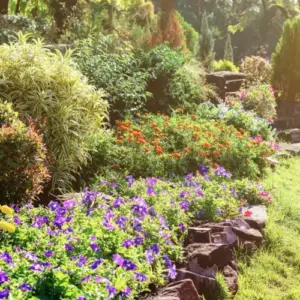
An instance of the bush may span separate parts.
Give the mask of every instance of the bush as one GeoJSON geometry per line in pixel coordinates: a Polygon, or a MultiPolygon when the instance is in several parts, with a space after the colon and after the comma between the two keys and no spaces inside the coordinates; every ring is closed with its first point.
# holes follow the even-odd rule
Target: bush
{"type": "Polygon", "coordinates": [[[203,69],[201,65],[183,56],[181,52],[170,49],[167,44],[164,44],[153,48],[143,56],[143,67],[148,70],[152,76],[150,81],[148,83],[148,90],[153,94],[152,98],[147,103],[146,107],[149,112],[161,112],[170,113],[171,108],[176,108],[179,106],[192,106],[192,104],[204,102],[210,94],[214,94],[210,87],[205,86],[205,78],[203,69]]]}
{"type": "Polygon", "coordinates": [[[105,117],[107,105],[101,98],[104,92],[97,92],[93,86],[89,85],[84,77],[73,66],[68,53],[64,58],[61,54],[52,53],[45,49],[40,41],[30,44],[26,40],[23,35],[18,43],[0,46],[0,92],[3,97],[11,102],[23,121],[32,118],[38,128],[41,132],[49,154],[49,170],[52,177],[53,187],[64,188],[73,180],[72,173],[77,171],[87,161],[89,148],[88,144],[90,136],[99,131],[105,117]]]}
{"type": "Polygon", "coordinates": [[[294,101],[299,98],[300,90],[299,84],[300,80],[300,75],[299,68],[300,64],[299,53],[300,37],[299,33],[300,29],[300,17],[298,16],[291,20],[287,20],[284,25],[282,36],[278,43],[275,51],[272,56],[272,65],[273,69],[272,80],[272,84],[276,90],[277,90],[281,93],[281,97],[283,100],[294,101]]]}
{"type": "Polygon", "coordinates": [[[277,107],[276,101],[273,90],[271,86],[266,84],[262,84],[260,85],[256,85],[252,86],[248,89],[241,90],[240,95],[240,100],[244,109],[248,110],[252,110],[254,112],[260,117],[270,121],[276,116],[276,105],[277,107]]]}
{"type": "Polygon", "coordinates": [[[268,163],[266,158],[275,152],[275,146],[273,142],[266,142],[260,137],[250,137],[250,134],[242,129],[238,130],[226,124],[224,120],[212,121],[198,119],[196,115],[188,115],[174,114],[170,117],[149,114],[133,122],[129,120],[118,122],[118,127],[115,134],[115,141],[111,143],[100,143],[98,152],[108,154],[101,162],[108,167],[98,170],[106,173],[113,170],[130,174],[136,177],[157,176],[167,178],[173,174],[180,176],[196,170],[200,164],[220,164],[237,176],[253,178],[261,174],[268,163]],[[109,148],[104,151],[102,147],[109,148]]]}
{"type": "Polygon", "coordinates": [[[271,141],[275,139],[275,132],[272,128],[270,124],[267,120],[260,118],[252,111],[246,111],[242,108],[230,108],[223,104],[216,106],[211,103],[204,103],[199,105],[195,113],[200,119],[217,120],[224,120],[229,125],[233,125],[237,129],[242,129],[248,132],[252,137],[261,136],[264,140],[271,141]]]}
{"type": "Polygon", "coordinates": [[[239,69],[235,66],[233,62],[225,60],[221,60],[217,61],[214,61],[212,66],[214,71],[216,72],[220,71],[224,71],[239,72],[239,69]]]}
{"type": "Polygon", "coordinates": [[[40,138],[32,126],[26,127],[22,122],[18,120],[17,115],[12,109],[11,104],[0,102],[0,184],[0,203],[19,203],[31,200],[41,192],[44,184],[48,178],[48,173],[45,166],[46,152],[40,138]]]}
{"type": "Polygon", "coordinates": [[[269,83],[271,78],[272,68],[271,64],[266,60],[261,57],[257,56],[251,56],[249,57],[245,57],[242,62],[240,67],[242,72],[246,75],[247,81],[251,83],[269,83]]]}
{"type": "Polygon", "coordinates": [[[3,277],[7,276],[9,280],[2,282],[1,290],[7,292],[12,299],[20,300],[28,298],[45,299],[62,299],[69,300],[86,298],[87,299],[135,299],[143,292],[148,290],[150,285],[162,286],[168,279],[176,277],[176,267],[173,261],[181,261],[183,250],[181,245],[188,226],[194,220],[219,220],[245,213],[245,208],[240,205],[242,199],[237,188],[243,184],[232,180],[224,169],[210,170],[203,165],[200,171],[204,176],[189,174],[184,180],[177,182],[169,182],[154,178],[148,178],[144,180],[135,180],[131,175],[119,181],[107,181],[101,180],[94,190],[85,190],[81,199],[66,200],[62,203],[51,202],[48,208],[41,206],[35,208],[29,205],[22,206],[14,217],[7,217],[7,221],[15,221],[16,229],[14,233],[4,233],[1,242],[1,271],[3,277]]]}
{"type": "Polygon", "coordinates": [[[114,49],[113,44],[116,38],[100,36],[97,42],[91,38],[78,42],[76,46],[78,49],[76,59],[80,69],[96,87],[104,89],[107,95],[106,96],[110,105],[111,121],[124,117],[127,113],[135,114],[144,107],[147,100],[151,95],[147,90],[147,84],[150,76],[147,71],[141,68],[141,60],[134,53],[131,48],[124,46],[114,49]]]}

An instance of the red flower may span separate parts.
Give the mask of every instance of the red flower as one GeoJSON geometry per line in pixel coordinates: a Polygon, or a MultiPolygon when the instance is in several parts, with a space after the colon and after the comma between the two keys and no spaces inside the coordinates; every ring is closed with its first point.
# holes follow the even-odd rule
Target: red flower
{"type": "Polygon", "coordinates": [[[247,210],[244,214],[245,217],[251,217],[253,213],[251,211],[247,210]]]}

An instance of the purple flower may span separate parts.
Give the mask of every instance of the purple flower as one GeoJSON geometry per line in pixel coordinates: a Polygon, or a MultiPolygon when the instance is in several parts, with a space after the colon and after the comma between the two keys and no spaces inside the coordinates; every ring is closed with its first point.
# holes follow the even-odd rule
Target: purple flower
{"type": "Polygon", "coordinates": [[[102,224],[104,225],[102,226],[104,226],[110,231],[112,231],[116,229],[116,227],[111,224],[108,220],[104,220],[102,224]]]}
{"type": "Polygon", "coordinates": [[[172,263],[168,255],[166,254],[162,257],[164,257],[166,267],[168,268],[172,267],[172,263]]]}
{"type": "Polygon", "coordinates": [[[160,252],[160,248],[159,248],[158,244],[152,244],[150,248],[155,254],[158,254],[160,252]]]}
{"type": "Polygon", "coordinates": [[[140,232],[141,230],[142,232],[142,225],[140,221],[138,220],[140,219],[134,218],[132,225],[133,229],[140,232]]]}
{"type": "Polygon", "coordinates": [[[131,239],[127,239],[129,240],[125,240],[122,245],[122,247],[124,247],[128,249],[129,248],[133,245],[134,245],[134,241],[131,239]]]}
{"type": "Polygon", "coordinates": [[[123,264],[123,268],[124,266],[125,270],[129,271],[138,269],[137,268],[137,266],[132,262],[125,259],[123,264]]]}
{"type": "Polygon", "coordinates": [[[97,267],[103,262],[103,259],[97,259],[91,264],[91,268],[94,270],[98,268],[97,267]]]}
{"type": "Polygon", "coordinates": [[[121,205],[125,203],[123,199],[116,199],[112,204],[113,207],[116,208],[120,208],[121,205]]]}
{"type": "Polygon", "coordinates": [[[8,276],[7,275],[4,271],[0,271],[0,285],[5,282],[8,282],[9,280],[8,276]]]}
{"type": "Polygon", "coordinates": [[[12,264],[12,258],[8,252],[4,252],[0,254],[0,259],[2,259],[5,263],[10,264],[12,264]]]}
{"type": "Polygon", "coordinates": [[[121,229],[125,229],[126,227],[126,223],[128,219],[129,218],[124,217],[121,217],[117,218],[115,222],[116,222],[116,223],[121,229]]]}
{"type": "Polygon", "coordinates": [[[97,244],[91,243],[90,246],[93,251],[96,252],[100,250],[100,248],[97,244]]]}
{"type": "Polygon", "coordinates": [[[144,274],[135,272],[134,275],[135,273],[135,279],[140,282],[145,282],[147,280],[147,276],[144,274]]]}
{"type": "Polygon", "coordinates": [[[116,294],[116,288],[114,286],[108,285],[107,284],[107,288],[108,294],[109,292],[108,299],[109,299],[113,298],[116,294]]]}
{"type": "Polygon", "coordinates": [[[159,218],[158,216],[161,226],[162,229],[168,229],[168,228],[165,218],[163,216],[159,215],[159,218]]]}
{"type": "Polygon", "coordinates": [[[197,214],[197,217],[202,217],[205,213],[205,211],[204,210],[200,210],[197,214]]]}
{"type": "Polygon", "coordinates": [[[86,264],[87,260],[86,259],[82,254],[79,258],[78,263],[77,261],[77,266],[81,267],[86,264]]]}
{"type": "Polygon", "coordinates": [[[63,206],[65,208],[68,210],[70,210],[76,206],[77,204],[76,200],[73,199],[71,200],[64,201],[63,206]]]}
{"type": "Polygon", "coordinates": [[[228,178],[232,177],[232,174],[226,171],[223,167],[219,166],[218,165],[216,172],[215,170],[215,175],[217,176],[221,176],[228,177],[228,178]]]}
{"type": "Polygon", "coordinates": [[[174,265],[172,265],[172,266],[168,268],[168,276],[173,280],[176,278],[177,274],[176,270],[176,266],[174,265]]]}
{"type": "Polygon", "coordinates": [[[24,257],[31,261],[36,262],[38,261],[38,259],[36,255],[30,252],[26,252],[23,256],[24,257]]]}
{"type": "Polygon", "coordinates": [[[33,290],[33,287],[29,285],[25,282],[23,282],[19,287],[20,290],[25,291],[29,291],[33,290]]]}
{"type": "Polygon", "coordinates": [[[189,205],[188,201],[184,200],[179,203],[179,204],[184,211],[188,211],[189,209],[189,205]]]}
{"type": "Polygon", "coordinates": [[[125,260],[118,254],[114,254],[113,257],[112,256],[114,262],[119,266],[123,266],[125,260]]]}
{"type": "Polygon", "coordinates": [[[147,191],[147,195],[151,196],[155,196],[156,194],[155,190],[154,190],[153,186],[148,186],[147,191]]]}
{"type": "Polygon", "coordinates": [[[202,176],[203,174],[203,176],[208,174],[209,168],[205,165],[201,165],[200,168],[200,172],[202,176]]]}
{"type": "Polygon", "coordinates": [[[239,214],[242,214],[243,213],[243,209],[244,208],[240,207],[238,209],[239,214]]]}
{"type": "Polygon", "coordinates": [[[70,252],[74,251],[74,247],[73,246],[69,244],[65,244],[65,250],[70,252]]]}
{"type": "Polygon", "coordinates": [[[185,227],[183,223],[181,223],[180,222],[179,227],[182,232],[185,232],[185,227]]]}
{"type": "Polygon", "coordinates": [[[90,275],[87,276],[82,278],[80,282],[82,283],[83,282],[87,282],[91,280],[92,276],[90,275]]]}
{"type": "Polygon", "coordinates": [[[5,290],[0,291],[0,299],[4,299],[8,298],[10,291],[8,288],[3,289],[5,290]]]}
{"type": "Polygon", "coordinates": [[[81,296],[76,299],[77,300],[88,300],[83,296],[81,296]]]}
{"type": "Polygon", "coordinates": [[[218,208],[217,210],[216,208],[216,213],[217,215],[221,215],[222,213],[222,211],[218,208]]]}
{"type": "Polygon", "coordinates": [[[32,270],[36,272],[42,272],[44,270],[44,266],[43,265],[38,263],[35,263],[29,267],[29,270],[32,270]]]}
{"type": "Polygon", "coordinates": [[[142,245],[144,241],[144,238],[139,235],[137,235],[134,240],[134,244],[137,245],[142,245]]]}
{"type": "Polygon", "coordinates": [[[22,223],[18,216],[14,216],[14,218],[13,219],[15,224],[18,225],[22,225],[22,223]]]}
{"type": "Polygon", "coordinates": [[[126,175],[126,179],[128,183],[128,187],[130,188],[133,184],[135,181],[133,176],[132,175],[128,175],[127,177],[126,175]]]}
{"type": "Polygon", "coordinates": [[[146,260],[148,264],[152,264],[154,260],[154,255],[153,250],[150,249],[145,251],[146,259],[146,260]]]}
{"type": "Polygon", "coordinates": [[[91,235],[90,238],[91,241],[96,241],[97,239],[97,237],[93,235],[91,235]]]}
{"type": "Polygon", "coordinates": [[[185,191],[183,191],[178,195],[182,198],[183,198],[187,195],[189,195],[189,193],[188,192],[184,190],[185,191]]]}
{"type": "Polygon", "coordinates": [[[44,255],[49,258],[50,257],[53,255],[53,251],[46,251],[45,250],[44,255]]]}
{"type": "Polygon", "coordinates": [[[130,288],[128,286],[126,289],[122,291],[120,295],[123,296],[128,297],[131,293],[132,292],[130,288]]]}
{"type": "Polygon", "coordinates": [[[238,194],[236,192],[234,188],[231,188],[231,193],[234,198],[238,198],[238,194]]]}
{"type": "Polygon", "coordinates": [[[141,203],[139,204],[135,204],[130,208],[133,210],[134,214],[139,215],[142,217],[145,217],[147,213],[147,205],[145,203],[141,203]]]}
{"type": "Polygon", "coordinates": [[[52,210],[50,211],[55,211],[59,206],[58,202],[54,201],[51,201],[48,206],[50,206],[48,207],[52,210]]]}
{"type": "Polygon", "coordinates": [[[35,216],[34,223],[33,222],[32,227],[34,227],[40,229],[41,229],[44,224],[49,222],[49,221],[48,217],[44,216],[35,216]]]}
{"type": "Polygon", "coordinates": [[[185,181],[190,181],[193,177],[194,176],[193,173],[191,173],[185,176],[185,181]]]}

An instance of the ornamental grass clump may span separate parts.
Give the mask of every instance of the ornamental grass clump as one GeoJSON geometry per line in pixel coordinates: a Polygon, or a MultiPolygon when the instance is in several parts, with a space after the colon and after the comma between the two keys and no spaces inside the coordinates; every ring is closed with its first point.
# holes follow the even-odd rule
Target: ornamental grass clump
{"type": "Polygon", "coordinates": [[[59,188],[65,188],[73,180],[73,174],[88,160],[89,140],[90,136],[100,130],[106,116],[107,104],[102,99],[103,92],[95,90],[93,86],[89,85],[81,73],[74,68],[69,53],[64,56],[58,53],[52,53],[44,48],[42,42],[37,40],[30,44],[24,35],[19,34],[19,42],[9,45],[5,44],[0,46],[0,92],[2,97],[12,103],[14,108],[19,114],[21,120],[27,123],[31,120],[43,135],[43,140],[47,146],[49,169],[52,179],[52,187],[59,188]]]}
{"type": "Polygon", "coordinates": [[[249,193],[258,200],[258,193],[248,180],[235,182],[228,171],[220,166],[212,170],[203,164],[197,171],[198,174],[189,174],[180,181],[172,182],[153,177],[137,180],[133,176],[129,175],[119,181],[99,179],[93,189],[85,189],[81,199],[69,199],[61,203],[53,201],[46,207],[34,207],[30,204],[15,208],[16,214],[5,217],[7,222],[14,222],[15,233],[3,233],[0,247],[1,281],[0,294],[15,300],[27,299],[63,299],[67,300],[98,299],[136,299],[141,292],[149,291],[149,285],[164,286],[169,279],[175,279],[177,272],[175,262],[182,259],[182,244],[189,224],[196,219],[205,221],[220,220],[227,217],[240,216],[247,213],[245,194],[249,193]]]}

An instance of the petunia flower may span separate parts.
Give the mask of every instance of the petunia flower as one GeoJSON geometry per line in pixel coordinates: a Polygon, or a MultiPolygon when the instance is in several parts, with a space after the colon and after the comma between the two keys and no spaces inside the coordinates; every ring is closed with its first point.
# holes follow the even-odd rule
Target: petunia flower
{"type": "Polygon", "coordinates": [[[8,252],[4,252],[0,254],[0,259],[2,259],[5,263],[10,264],[12,264],[13,260],[12,262],[12,258],[8,252]]]}
{"type": "Polygon", "coordinates": [[[91,264],[91,268],[94,270],[98,268],[97,267],[103,262],[103,259],[97,259],[91,264]]]}
{"type": "Polygon", "coordinates": [[[65,250],[70,252],[74,251],[74,247],[73,246],[69,244],[65,244],[65,250]]]}
{"type": "Polygon", "coordinates": [[[49,208],[53,211],[57,211],[55,210],[59,207],[59,203],[55,201],[51,201],[48,206],[49,206],[49,208]]]}
{"type": "Polygon", "coordinates": [[[86,260],[85,256],[81,255],[79,258],[78,263],[77,261],[77,266],[81,267],[86,264],[87,260],[86,260]]]}
{"type": "Polygon", "coordinates": [[[8,282],[9,280],[8,276],[7,276],[6,272],[2,271],[0,271],[0,285],[4,283],[4,282],[8,282]]]}
{"type": "Polygon", "coordinates": [[[3,289],[5,290],[0,291],[0,299],[7,299],[10,293],[10,290],[7,288],[3,289]]]}
{"type": "Polygon", "coordinates": [[[115,287],[110,285],[107,285],[107,289],[108,293],[109,293],[108,298],[109,299],[113,298],[116,294],[117,291],[115,287]]]}
{"type": "Polygon", "coordinates": [[[172,266],[168,268],[168,275],[172,280],[176,279],[177,274],[176,270],[176,266],[173,264],[172,266]]]}
{"type": "Polygon", "coordinates": [[[150,248],[155,254],[159,254],[160,250],[159,246],[157,245],[159,244],[152,244],[150,248]]]}
{"type": "Polygon", "coordinates": [[[100,250],[100,248],[97,244],[93,243],[91,243],[90,246],[93,251],[96,252],[100,250]]]}
{"type": "Polygon", "coordinates": [[[18,216],[14,216],[13,220],[16,225],[22,225],[22,223],[18,216]]]}
{"type": "Polygon", "coordinates": [[[19,287],[20,290],[25,291],[29,291],[33,290],[33,287],[29,285],[25,282],[23,282],[19,287]]]}
{"type": "Polygon", "coordinates": [[[180,222],[179,227],[182,232],[185,232],[185,227],[183,223],[181,223],[180,222]]]}
{"type": "Polygon", "coordinates": [[[149,249],[145,251],[146,260],[148,264],[152,264],[154,260],[154,255],[153,250],[149,249]]]}
{"type": "Polygon", "coordinates": [[[32,270],[36,272],[42,272],[44,270],[44,266],[43,265],[38,263],[35,263],[29,267],[29,270],[32,270]]]}
{"type": "Polygon", "coordinates": [[[48,251],[50,250],[46,251],[45,250],[44,255],[49,258],[50,257],[53,255],[53,251],[48,251]]]}
{"type": "Polygon", "coordinates": [[[135,279],[140,282],[143,282],[147,280],[148,279],[146,275],[144,274],[135,272],[134,275],[135,273],[135,279]]]}

